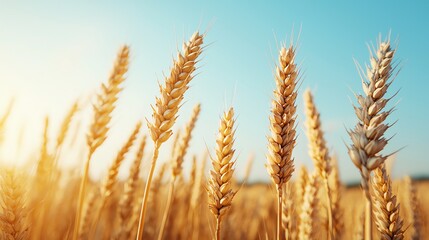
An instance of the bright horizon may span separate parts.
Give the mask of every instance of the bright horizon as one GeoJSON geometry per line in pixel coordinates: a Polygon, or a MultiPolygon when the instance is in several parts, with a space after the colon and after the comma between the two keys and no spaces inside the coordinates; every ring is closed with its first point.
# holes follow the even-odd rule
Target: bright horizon
{"type": "MultiPolygon", "coordinates": [[[[138,120],[151,119],[151,105],[159,93],[157,84],[163,82],[163,74],[168,74],[172,60],[183,41],[188,39],[195,30],[207,31],[206,46],[198,73],[185,96],[185,101],[174,129],[181,128],[188,119],[194,105],[200,101],[202,109],[185,162],[185,170],[189,170],[192,154],[202,155],[206,147],[213,153],[219,118],[228,105],[233,105],[237,114],[236,148],[239,156],[236,167],[239,178],[243,175],[249,153],[256,154],[250,181],[270,181],[265,167],[270,101],[275,84],[272,72],[277,61],[278,47],[281,42],[289,43],[292,34],[296,37],[300,31],[297,56],[303,75],[303,80],[297,100],[298,110],[298,141],[294,153],[296,170],[303,164],[313,170],[304,129],[303,92],[309,87],[315,96],[329,148],[338,156],[341,178],[348,183],[358,181],[360,176],[348,156],[343,142],[351,144],[345,128],[352,128],[357,122],[351,103],[357,103],[352,92],[363,93],[353,58],[362,65],[369,62],[368,44],[375,43],[380,33],[384,39],[391,32],[392,42],[398,42],[396,57],[401,71],[388,92],[388,96],[400,90],[390,105],[397,109],[388,119],[389,123],[398,122],[387,132],[387,136],[394,136],[383,153],[389,153],[404,147],[396,156],[392,177],[427,175],[429,171],[425,150],[429,145],[425,125],[429,120],[427,90],[429,82],[424,72],[429,50],[426,46],[429,34],[426,24],[429,20],[427,3],[411,4],[396,2],[389,4],[364,2],[354,3],[337,3],[335,9],[320,3],[284,3],[277,1],[267,4],[247,4],[238,2],[218,4],[211,3],[199,4],[189,1],[178,3],[86,3],[81,1],[73,4],[54,4],[42,1],[37,4],[3,3],[0,9],[0,84],[1,93],[0,114],[5,111],[10,100],[15,99],[13,111],[6,128],[4,145],[0,147],[0,162],[23,162],[36,154],[41,143],[44,117],[48,115],[51,120],[50,138],[54,140],[60,122],[75,99],[89,99],[107,79],[120,46],[128,43],[131,47],[131,60],[130,69],[114,113],[108,140],[97,152],[91,163],[91,176],[105,176],[108,166],[138,120]],[[23,150],[15,149],[22,131],[25,135],[23,150]]],[[[72,147],[74,153],[64,159],[66,165],[72,166],[84,161],[79,152],[86,151],[85,144],[72,147]]],[[[88,105],[80,115],[83,119],[79,138],[84,142],[92,112],[88,105]]],[[[169,143],[161,148],[163,162],[170,151],[169,143]]],[[[120,172],[127,174],[130,158],[120,172]]],[[[146,149],[146,158],[152,153],[150,144],[146,149]]],[[[142,167],[147,169],[150,164],[146,159],[142,167]]],[[[143,131],[148,134],[145,124],[143,131]]]]}

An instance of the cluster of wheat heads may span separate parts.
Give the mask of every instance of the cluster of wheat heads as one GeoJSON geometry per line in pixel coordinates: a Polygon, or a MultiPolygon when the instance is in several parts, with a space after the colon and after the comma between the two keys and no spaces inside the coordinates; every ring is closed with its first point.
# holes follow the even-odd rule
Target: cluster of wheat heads
{"type": "MultiPolygon", "coordinates": [[[[201,155],[189,152],[193,142],[192,136],[202,109],[200,104],[195,105],[184,128],[176,129],[174,125],[203,51],[205,34],[195,32],[174,60],[169,74],[160,85],[160,92],[152,108],[152,118],[146,121],[147,125],[139,121],[129,130],[129,134],[111,160],[110,166],[99,180],[89,178],[89,172],[93,155],[109,136],[110,123],[128,70],[130,49],[127,45],[120,49],[108,81],[102,84],[92,108],[92,120],[82,149],[78,150],[85,154],[83,169],[65,169],[59,164],[63,157],[75,151],[84,105],[80,100],[75,102],[66,113],[55,138],[51,138],[52,126],[50,117],[45,118],[40,151],[34,157],[34,164],[17,168],[2,167],[0,181],[0,239],[116,239],[121,240],[140,239],[302,239],[423,239],[429,230],[425,220],[429,217],[428,208],[423,202],[429,201],[428,183],[417,183],[408,177],[402,180],[392,180],[385,162],[389,155],[381,154],[389,139],[384,136],[390,125],[386,120],[392,109],[384,110],[390,98],[385,97],[395,71],[393,59],[395,52],[388,40],[379,42],[370,59],[370,64],[362,77],[363,95],[356,95],[358,104],[354,108],[359,122],[349,133],[352,142],[348,147],[350,158],[362,175],[361,188],[347,187],[340,181],[339,160],[331,152],[322,127],[321,115],[312,92],[308,89],[303,93],[305,109],[305,127],[309,144],[309,154],[314,164],[314,172],[302,165],[295,179],[293,151],[296,143],[298,125],[296,107],[300,82],[300,71],[296,61],[297,50],[293,44],[281,47],[274,73],[275,88],[273,92],[266,160],[266,168],[273,184],[247,184],[253,159],[245,169],[236,169],[235,141],[241,139],[236,134],[237,121],[233,107],[226,109],[220,120],[217,137],[212,151],[203,150],[201,155]],[[161,145],[173,138],[168,158],[159,163],[161,145]],[[119,179],[119,171],[127,160],[131,162],[127,179],[119,179]],[[244,183],[236,179],[235,171],[245,172],[244,183]],[[192,166],[188,175],[182,165],[189,160],[192,166]],[[211,165],[209,173],[206,166],[210,160],[211,165]]],[[[0,145],[4,139],[3,131],[7,128],[14,105],[12,101],[0,117],[0,145]]]]}

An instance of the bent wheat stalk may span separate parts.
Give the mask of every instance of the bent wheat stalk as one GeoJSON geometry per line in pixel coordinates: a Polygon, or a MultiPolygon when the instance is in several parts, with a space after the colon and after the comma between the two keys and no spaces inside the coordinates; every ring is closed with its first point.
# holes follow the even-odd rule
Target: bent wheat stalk
{"type": "Polygon", "coordinates": [[[383,137],[384,133],[391,126],[383,122],[393,110],[382,111],[390,99],[383,98],[393,80],[389,81],[393,71],[392,64],[392,60],[395,52],[391,47],[389,41],[379,43],[375,56],[371,53],[370,61],[372,65],[367,67],[367,73],[366,80],[361,76],[363,90],[365,94],[356,96],[360,106],[354,106],[355,112],[359,120],[354,129],[348,131],[352,141],[352,145],[347,150],[352,161],[359,170],[361,174],[361,185],[367,201],[366,206],[365,239],[372,239],[372,206],[370,192],[369,188],[371,171],[379,167],[388,158],[380,153],[388,143],[388,139],[383,137]]]}
{"type": "Polygon", "coordinates": [[[155,145],[151,163],[151,166],[145,188],[143,199],[141,205],[141,210],[139,220],[139,225],[136,239],[141,240],[143,235],[144,223],[147,207],[147,203],[149,191],[157,161],[160,147],[163,143],[169,139],[172,134],[172,130],[171,129],[174,124],[185,93],[189,86],[189,82],[194,78],[193,74],[196,68],[197,60],[202,51],[203,38],[204,36],[199,34],[199,32],[195,32],[189,41],[183,45],[183,53],[179,53],[176,60],[174,60],[172,69],[169,77],[166,77],[164,86],[160,86],[160,92],[161,96],[156,98],[156,104],[152,107],[153,111],[153,121],[148,123],[148,127],[150,131],[151,137],[155,145]]]}
{"type": "Polygon", "coordinates": [[[270,120],[270,131],[271,135],[268,138],[268,146],[269,152],[267,156],[267,170],[271,177],[277,188],[278,199],[277,203],[278,207],[277,212],[277,240],[280,240],[281,236],[282,200],[282,188],[285,183],[289,181],[294,170],[292,153],[296,140],[296,126],[295,122],[296,118],[296,102],[297,92],[296,88],[299,72],[295,63],[295,49],[292,45],[288,48],[282,47],[279,56],[279,62],[276,68],[275,78],[276,88],[274,91],[274,97],[272,101],[272,106],[270,120]]]}

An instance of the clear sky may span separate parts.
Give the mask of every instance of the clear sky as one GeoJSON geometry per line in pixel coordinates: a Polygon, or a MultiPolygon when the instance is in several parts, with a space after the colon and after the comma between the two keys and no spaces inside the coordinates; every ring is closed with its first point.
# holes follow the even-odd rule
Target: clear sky
{"type": "MultiPolygon", "coordinates": [[[[131,44],[131,61],[130,70],[114,116],[110,138],[94,157],[91,172],[95,176],[105,173],[115,153],[139,119],[150,118],[150,106],[158,93],[157,82],[163,80],[163,73],[168,73],[173,58],[183,42],[196,30],[207,31],[207,46],[196,77],[192,83],[176,126],[181,127],[186,122],[194,104],[201,101],[202,111],[191,145],[190,153],[201,154],[207,147],[213,151],[219,117],[226,106],[234,105],[237,115],[237,174],[242,176],[249,153],[254,153],[256,157],[253,167],[251,180],[269,180],[264,167],[268,129],[268,119],[274,81],[272,72],[276,61],[280,41],[288,43],[292,33],[296,37],[300,31],[298,58],[304,78],[298,97],[298,143],[294,153],[297,167],[304,164],[312,168],[307,152],[307,143],[303,123],[302,93],[307,87],[314,91],[316,103],[322,115],[323,126],[329,146],[338,156],[342,179],[353,182],[359,178],[358,172],[349,159],[343,141],[350,143],[344,127],[353,127],[356,122],[350,99],[354,102],[353,92],[362,92],[359,77],[352,58],[363,64],[369,60],[367,44],[375,42],[380,33],[385,36],[391,31],[391,38],[398,41],[397,59],[401,67],[401,72],[389,91],[401,90],[391,105],[397,104],[397,109],[387,121],[399,121],[388,131],[388,135],[395,135],[384,152],[387,153],[405,147],[397,156],[393,173],[396,178],[407,174],[420,175],[429,173],[427,154],[429,130],[425,127],[429,121],[427,89],[429,85],[425,67],[429,53],[428,3],[412,3],[404,1],[340,1],[336,3],[300,1],[159,1],[97,1],[75,1],[67,3],[37,1],[24,3],[0,1],[0,112],[4,111],[10,99],[15,98],[14,110],[1,151],[2,162],[23,161],[34,156],[39,148],[44,116],[49,115],[53,123],[50,134],[54,137],[59,121],[76,98],[86,99],[97,90],[101,82],[106,81],[117,51],[122,44],[131,44]],[[24,149],[16,150],[19,135],[24,135],[24,149]]],[[[74,156],[66,161],[70,166],[81,161],[83,146],[73,146],[74,156]]],[[[83,119],[81,132],[77,132],[83,142],[90,112],[89,106],[78,119],[83,119]]],[[[167,144],[162,150],[167,157],[170,148],[167,144]]],[[[184,164],[189,168],[189,160],[184,164]]]]}

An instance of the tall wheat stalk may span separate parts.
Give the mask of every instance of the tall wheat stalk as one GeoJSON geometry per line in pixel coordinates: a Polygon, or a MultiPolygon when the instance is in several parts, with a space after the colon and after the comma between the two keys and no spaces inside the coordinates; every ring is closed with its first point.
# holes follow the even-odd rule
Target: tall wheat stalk
{"type": "Polygon", "coordinates": [[[162,240],[164,235],[165,228],[167,223],[171,206],[173,199],[175,185],[177,177],[182,173],[182,168],[183,162],[187,152],[192,135],[192,132],[194,128],[200,112],[201,108],[200,104],[197,104],[194,108],[191,117],[184,130],[184,132],[176,148],[175,154],[173,158],[172,165],[172,177],[167,198],[166,208],[164,211],[163,220],[162,218],[161,226],[159,231],[158,240],[162,240]]]}
{"type": "Polygon", "coordinates": [[[87,144],[89,149],[82,176],[79,192],[78,201],[75,219],[75,223],[73,233],[73,239],[76,240],[79,234],[81,216],[85,195],[86,186],[88,179],[88,173],[92,156],[98,147],[104,142],[107,137],[112,112],[115,108],[115,104],[122,89],[120,86],[125,79],[125,75],[128,69],[129,59],[129,47],[124,45],[119,52],[114,67],[107,84],[102,83],[101,92],[97,96],[97,100],[95,104],[93,104],[94,117],[87,137],[87,144]]]}
{"type": "Polygon", "coordinates": [[[331,164],[331,159],[329,155],[329,151],[326,145],[326,142],[324,138],[324,134],[321,125],[320,115],[315,105],[312,93],[307,89],[304,94],[306,118],[307,136],[309,140],[310,157],[312,158],[318,174],[321,178],[323,182],[324,187],[326,191],[327,207],[327,218],[328,220],[327,239],[332,239],[333,235],[333,218],[332,209],[331,192],[328,179],[332,169],[331,164]]]}
{"type": "Polygon", "coordinates": [[[232,188],[232,184],[231,183],[234,171],[234,166],[235,160],[233,160],[235,150],[233,149],[235,129],[234,128],[234,111],[232,107],[223,114],[220,123],[218,136],[216,142],[217,146],[216,149],[216,156],[211,158],[213,170],[210,171],[210,177],[207,183],[207,190],[209,202],[208,204],[209,209],[216,219],[215,239],[219,240],[221,236],[221,225],[222,219],[231,207],[231,203],[236,193],[232,188]]]}
{"type": "Polygon", "coordinates": [[[151,136],[155,146],[151,162],[151,166],[146,184],[142,203],[141,204],[141,211],[139,219],[139,225],[137,235],[137,240],[141,240],[143,235],[144,221],[147,209],[147,203],[149,191],[157,161],[160,147],[163,143],[169,139],[172,134],[172,130],[171,129],[174,124],[185,93],[189,86],[188,85],[193,78],[193,74],[196,68],[197,60],[203,49],[202,47],[204,35],[200,35],[199,32],[195,32],[189,41],[183,45],[183,53],[178,53],[177,59],[173,61],[173,66],[171,70],[170,76],[165,78],[165,85],[160,87],[160,92],[161,96],[156,98],[156,104],[152,107],[153,111],[153,121],[148,123],[151,136]]]}
{"type": "Polygon", "coordinates": [[[382,110],[390,99],[383,98],[392,81],[389,80],[392,74],[393,69],[391,65],[395,51],[390,47],[390,41],[387,41],[378,43],[378,49],[374,54],[371,52],[370,64],[367,68],[366,80],[361,76],[364,95],[356,95],[359,106],[354,106],[355,112],[359,121],[353,130],[348,131],[353,143],[348,149],[349,156],[356,167],[360,170],[361,176],[361,185],[367,201],[366,206],[365,235],[366,240],[372,239],[372,205],[370,192],[369,188],[371,172],[382,164],[388,158],[380,153],[386,145],[388,140],[382,136],[390,126],[383,122],[392,111],[392,109],[385,111],[382,110]]]}
{"type": "Polygon", "coordinates": [[[268,141],[267,170],[271,177],[277,188],[277,203],[278,207],[277,212],[277,240],[281,239],[282,205],[282,188],[285,183],[289,181],[294,170],[292,152],[296,142],[296,114],[296,102],[297,93],[296,84],[297,86],[299,72],[295,63],[295,49],[292,45],[287,48],[282,47],[279,56],[279,62],[276,67],[275,76],[276,88],[273,96],[270,120],[270,136],[268,136],[268,141]]]}
{"type": "Polygon", "coordinates": [[[102,184],[101,192],[101,196],[99,208],[96,210],[95,215],[94,222],[91,228],[90,237],[92,240],[95,236],[98,224],[102,213],[106,205],[110,199],[116,185],[120,167],[125,159],[125,157],[130,150],[134,143],[140,131],[141,125],[140,120],[135,126],[133,131],[125,143],[118,152],[116,157],[112,163],[109,169],[108,174],[106,178],[102,184]]]}
{"type": "Polygon", "coordinates": [[[334,156],[331,158],[332,162],[332,169],[330,177],[331,177],[331,183],[330,187],[331,193],[332,209],[333,235],[332,235],[334,239],[342,239],[343,231],[344,227],[343,210],[341,205],[342,191],[343,186],[340,180],[338,163],[334,156]]]}
{"type": "Polygon", "coordinates": [[[421,239],[422,235],[422,226],[424,225],[422,221],[422,210],[417,194],[417,190],[415,184],[412,179],[408,176],[405,178],[405,182],[407,186],[408,190],[408,199],[410,215],[411,219],[412,229],[411,239],[416,240],[421,239]]]}
{"type": "Polygon", "coordinates": [[[119,204],[119,208],[118,212],[120,229],[118,235],[118,239],[132,239],[131,235],[132,233],[131,231],[133,226],[131,225],[133,217],[133,207],[136,202],[136,193],[138,186],[138,182],[139,178],[142,159],[144,154],[144,150],[146,145],[146,136],[142,137],[138,150],[133,162],[132,166],[130,167],[129,176],[124,188],[124,192],[119,204]]]}
{"type": "Polygon", "coordinates": [[[318,174],[319,173],[315,172],[309,176],[309,180],[305,188],[304,196],[302,204],[302,208],[300,214],[299,232],[298,239],[301,240],[315,239],[315,235],[316,231],[315,227],[318,220],[317,217],[317,210],[318,200],[317,196],[318,190],[318,174]]]}

